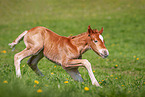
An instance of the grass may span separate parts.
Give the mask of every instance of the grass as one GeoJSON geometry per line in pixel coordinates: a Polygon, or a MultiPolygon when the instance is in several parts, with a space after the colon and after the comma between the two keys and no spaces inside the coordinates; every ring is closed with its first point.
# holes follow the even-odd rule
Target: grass
{"type": "Polygon", "coordinates": [[[144,21],[145,21],[145,0],[96,0],[76,0],[78,1],[70,0],[66,0],[60,1],[56,0],[50,1],[52,0],[21,0],[1,0],[0,3],[0,97],[39,97],[43,96],[54,97],[119,97],[142,97],[145,95],[144,90],[145,92],[145,54],[144,50],[145,46],[145,39],[144,41],[145,33],[144,29],[145,25],[144,21]],[[81,67],[79,70],[84,80],[84,83],[75,82],[60,66],[57,66],[53,63],[44,58],[38,63],[38,66],[42,72],[46,76],[42,77],[36,76],[36,74],[30,69],[26,63],[28,58],[22,61],[21,66],[22,79],[16,78],[15,73],[13,62],[13,55],[25,48],[25,46],[23,42],[16,46],[16,50],[12,52],[8,45],[8,43],[12,42],[16,37],[24,31],[37,26],[44,26],[54,31],[60,35],[67,36],[71,35],[76,35],[86,31],[89,24],[94,28],[101,29],[101,27],[104,27],[104,31],[103,35],[105,40],[106,47],[108,48],[110,55],[107,59],[103,59],[98,56],[92,51],[88,51],[83,55],[83,59],[87,59],[91,62],[94,73],[96,78],[103,88],[99,88],[91,85],[91,82],[86,69],[81,67]],[[87,92],[84,88],[89,87],[89,89],[87,92]],[[40,84],[35,83],[36,79],[40,84]],[[68,81],[68,84],[63,82],[68,81]],[[40,89],[41,91],[36,91],[40,89]]]}

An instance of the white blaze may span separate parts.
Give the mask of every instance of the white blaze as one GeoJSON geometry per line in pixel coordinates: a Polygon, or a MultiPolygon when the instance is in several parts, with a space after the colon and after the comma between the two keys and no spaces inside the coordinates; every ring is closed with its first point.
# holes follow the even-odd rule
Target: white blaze
{"type": "Polygon", "coordinates": [[[103,39],[102,35],[99,35],[99,37],[102,41],[103,43],[103,39]]]}

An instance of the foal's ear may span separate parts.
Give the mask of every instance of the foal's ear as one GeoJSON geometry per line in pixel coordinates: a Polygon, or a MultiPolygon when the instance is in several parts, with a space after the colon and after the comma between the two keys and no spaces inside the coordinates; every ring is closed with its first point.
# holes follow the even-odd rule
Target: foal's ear
{"type": "Polygon", "coordinates": [[[88,31],[89,35],[93,33],[93,31],[90,26],[90,24],[88,27],[88,31]]]}
{"type": "Polygon", "coordinates": [[[101,35],[103,32],[103,26],[102,28],[99,32],[101,35]]]}

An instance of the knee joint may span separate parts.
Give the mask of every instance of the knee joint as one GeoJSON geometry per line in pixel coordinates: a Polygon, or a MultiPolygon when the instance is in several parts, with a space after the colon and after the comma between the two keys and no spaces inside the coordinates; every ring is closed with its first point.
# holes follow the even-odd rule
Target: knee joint
{"type": "Polygon", "coordinates": [[[87,66],[91,67],[91,66],[90,62],[86,59],[84,59],[83,62],[84,65],[87,66]]]}

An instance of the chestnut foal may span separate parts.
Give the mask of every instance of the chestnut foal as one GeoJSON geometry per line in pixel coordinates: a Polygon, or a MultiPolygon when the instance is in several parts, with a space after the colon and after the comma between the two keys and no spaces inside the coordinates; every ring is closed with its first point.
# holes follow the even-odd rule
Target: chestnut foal
{"type": "Polygon", "coordinates": [[[27,62],[28,64],[35,73],[42,76],[44,75],[38,70],[37,64],[44,56],[49,60],[57,64],[62,66],[63,68],[74,80],[82,82],[83,80],[78,70],[78,67],[82,66],[86,68],[90,77],[91,81],[93,85],[100,86],[95,77],[92,71],[91,65],[89,61],[86,59],[82,59],[82,54],[86,52],[87,50],[91,49],[96,53],[103,58],[106,58],[109,54],[109,53],[104,44],[104,41],[102,36],[103,28],[99,31],[97,29],[93,30],[89,27],[91,26],[89,24],[87,32],[80,34],[76,36],[72,36],[68,37],[60,36],[55,33],[52,31],[44,27],[35,27],[29,30],[24,32],[21,34],[11,43],[8,45],[11,45],[11,48],[14,48],[23,38],[24,36],[24,42],[26,46],[26,48],[22,51],[14,55],[14,63],[16,71],[16,75],[17,77],[21,77],[20,66],[20,62],[25,58],[29,56],[31,56],[27,62]]]}

